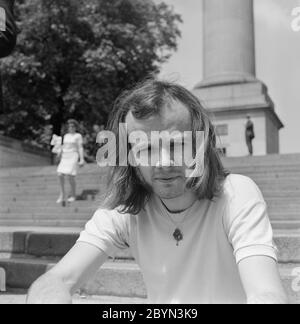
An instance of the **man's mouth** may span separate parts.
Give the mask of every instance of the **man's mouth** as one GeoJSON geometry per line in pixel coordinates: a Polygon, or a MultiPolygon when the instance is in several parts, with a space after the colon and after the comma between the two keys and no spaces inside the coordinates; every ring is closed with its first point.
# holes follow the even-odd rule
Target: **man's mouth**
{"type": "Polygon", "coordinates": [[[165,183],[173,182],[174,181],[178,179],[179,178],[181,177],[177,176],[174,176],[172,177],[161,177],[155,178],[155,180],[165,183]]]}

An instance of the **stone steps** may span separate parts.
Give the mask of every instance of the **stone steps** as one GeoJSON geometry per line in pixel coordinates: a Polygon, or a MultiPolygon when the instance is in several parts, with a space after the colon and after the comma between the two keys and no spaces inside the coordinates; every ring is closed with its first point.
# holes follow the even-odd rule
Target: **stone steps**
{"type": "MultiPolygon", "coordinates": [[[[5,228],[1,230],[0,227],[0,253],[4,254],[27,255],[37,257],[62,257],[68,252],[75,243],[78,238],[81,228],[61,230],[57,231],[56,228],[37,230],[14,230],[5,228]]],[[[300,263],[300,230],[289,230],[274,230],[274,240],[279,250],[279,261],[282,263],[300,263]]],[[[118,252],[116,258],[122,260],[127,259],[132,260],[133,258],[129,250],[128,250],[118,252]]]]}
{"type": "MultiPolygon", "coordinates": [[[[13,222],[19,220],[19,225],[28,226],[28,222],[33,222],[32,224],[38,226],[38,222],[42,224],[45,221],[53,222],[54,221],[70,221],[83,220],[87,221],[92,218],[93,215],[96,208],[87,208],[83,210],[79,211],[73,211],[67,207],[65,208],[61,207],[53,212],[46,211],[40,212],[37,208],[37,210],[30,213],[25,212],[20,214],[11,212],[1,213],[0,216],[0,226],[13,226],[17,225],[13,222]],[[9,224],[9,220],[13,223],[9,224]],[[27,222],[26,224],[22,222],[27,222]]],[[[300,221],[300,213],[296,210],[285,210],[283,209],[279,212],[275,209],[274,213],[270,208],[268,213],[271,221],[300,221]]]]}
{"type": "MultiPolygon", "coordinates": [[[[56,206],[56,201],[59,195],[59,191],[54,192],[56,193],[34,194],[30,193],[22,195],[14,195],[16,194],[8,195],[0,195],[0,205],[2,208],[8,206],[16,206],[16,204],[30,204],[30,206],[38,205],[42,205],[49,204],[49,206],[56,206]]],[[[275,204],[290,204],[299,205],[300,197],[300,193],[292,192],[268,192],[262,191],[265,199],[268,205],[275,204]],[[285,199],[288,195],[290,200],[285,199]]],[[[90,201],[101,201],[105,195],[105,191],[102,189],[98,195],[87,194],[83,189],[81,190],[77,189],[77,195],[78,201],[75,202],[75,204],[85,204],[87,200],[90,201]],[[80,196],[85,195],[84,200],[81,200],[80,196]]],[[[66,194],[69,194],[69,190],[70,189],[66,190],[66,194]]]]}
{"type": "MultiPolygon", "coordinates": [[[[269,167],[259,167],[254,166],[247,168],[241,168],[237,166],[226,170],[230,171],[228,172],[239,174],[246,174],[251,177],[261,176],[261,179],[291,179],[300,177],[300,166],[292,168],[283,166],[279,169],[270,165],[270,170],[266,169],[269,167]]],[[[30,183],[37,184],[49,184],[51,185],[59,182],[57,174],[43,175],[35,175],[25,174],[21,176],[15,175],[13,174],[6,177],[0,177],[1,183],[4,183],[8,185],[12,185],[17,184],[22,185],[30,183]]],[[[99,168],[88,174],[79,173],[76,178],[79,181],[83,181],[87,179],[91,181],[102,180],[107,180],[107,175],[104,171],[99,168]]]]}
{"type": "MultiPolygon", "coordinates": [[[[58,168],[55,166],[46,166],[44,167],[29,167],[9,168],[1,169],[0,172],[0,178],[7,179],[10,177],[16,177],[25,178],[30,176],[33,177],[38,177],[42,176],[46,178],[49,177],[53,176],[57,176],[56,169],[58,168]]],[[[95,172],[96,171],[103,171],[103,173],[107,173],[106,172],[105,168],[100,168],[95,164],[86,164],[83,169],[79,169],[79,173],[78,176],[85,175],[87,175],[95,172]]]]}
{"type": "MultiPolygon", "coordinates": [[[[57,204],[56,203],[57,196],[56,194],[56,199],[39,200],[31,201],[27,199],[28,200],[13,200],[5,201],[5,209],[10,208],[19,208],[23,207],[23,209],[32,208],[57,208],[61,206],[57,204]]],[[[90,195],[86,200],[78,200],[72,203],[67,205],[68,206],[72,208],[80,207],[81,208],[92,207],[97,208],[100,199],[96,196],[94,200],[90,195]]],[[[4,206],[1,203],[1,202],[5,200],[0,200],[0,205],[0,206],[4,206]]],[[[0,208],[4,209],[4,207],[0,208]]]]}
{"type": "MultiPolygon", "coordinates": [[[[67,204],[66,208],[62,208],[53,201],[52,204],[44,205],[43,204],[34,206],[24,206],[16,204],[10,204],[7,206],[0,207],[0,215],[3,216],[7,214],[48,214],[50,215],[70,213],[78,214],[87,212],[92,214],[99,205],[100,201],[98,202],[92,201],[89,203],[85,203],[83,206],[79,201],[75,204],[67,204]]],[[[267,201],[268,210],[271,215],[274,214],[289,213],[293,214],[299,212],[300,216],[300,203],[286,203],[281,201],[277,202],[276,201],[271,203],[267,201]]]]}
{"type": "MultiPolygon", "coordinates": [[[[48,183],[41,181],[36,183],[32,182],[22,183],[15,181],[12,183],[6,183],[1,181],[1,190],[3,193],[8,192],[22,192],[22,190],[30,189],[37,191],[41,189],[45,189],[54,190],[60,185],[58,181],[52,183],[48,183]]],[[[255,176],[251,176],[245,172],[241,174],[251,178],[256,183],[261,186],[266,186],[270,183],[279,185],[283,187],[287,187],[288,185],[293,186],[297,185],[299,183],[300,177],[291,176],[290,178],[288,177],[262,177],[257,174],[255,176]]],[[[90,179],[86,178],[80,181],[79,182],[77,178],[77,184],[84,187],[88,186],[92,186],[105,185],[107,180],[103,179],[90,179]]],[[[66,184],[68,184],[68,180],[66,180],[66,184]]]]}
{"type": "Polygon", "coordinates": [[[271,221],[273,229],[276,230],[299,230],[300,228],[300,220],[274,220],[272,221],[271,221]]]}
{"type": "MultiPolygon", "coordinates": [[[[0,170],[0,265],[7,268],[9,286],[27,289],[33,280],[55,264],[73,245],[87,220],[91,218],[100,201],[99,194],[93,201],[90,196],[88,201],[78,201],[64,208],[55,204],[58,194],[58,182],[56,172],[56,167],[43,167],[39,168],[23,168],[0,170]],[[35,226],[28,228],[16,228],[3,226],[21,226],[35,226]]],[[[294,302],[300,302],[299,292],[292,291],[293,269],[300,267],[300,154],[295,155],[224,159],[224,165],[234,173],[250,176],[258,185],[262,191],[268,205],[268,210],[275,233],[275,242],[279,249],[280,271],[285,285],[294,302]]],[[[101,268],[96,277],[82,288],[82,292],[91,295],[108,295],[134,297],[145,297],[146,293],[141,274],[131,255],[130,250],[119,252],[114,263],[112,259],[101,268]]],[[[105,171],[94,165],[87,165],[80,172],[77,178],[78,194],[87,189],[99,189],[101,195],[105,190],[105,171]]]]}
{"type": "MultiPolygon", "coordinates": [[[[48,204],[50,206],[54,206],[59,194],[58,195],[58,191],[54,193],[46,193],[42,195],[32,195],[30,192],[26,195],[0,195],[0,206],[14,206],[17,204],[29,205],[31,206],[48,204]],[[31,197],[34,196],[34,199],[31,197]]],[[[285,191],[277,191],[269,192],[263,191],[263,195],[265,199],[268,204],[280,204],[291,203],[298,204],[300,200],[300,192],[285,191]]],[[[99,201],[103,198],[100,197],[105,193],[104,190],[101,190],[101,195],[96,195],[93,199],[92,195],[87,196],[88,201],[99,201]]],[[[82,206],[89,203],[84,200],[79,200],[74,203],[82,206]]],[[[82,190],[77,190],[77,196],[80,196],[82,194],[82,190]]]]}
{"type": "MultiPolygon", "coordinates": [[[[147,300],[144,298],[117,297],[115,296],[94,296],[82,294],[75,294],[72,299],[72,303],[76,305],[78,304],[81,305],[91,304],[98,305],[119,305],[125,304],[130,305],[143,304],[147,304],[147,300]]],[[[0,305],[6,304],[11,304],[15,305],[17,304],[21,305],[26,303],[26,299],[27,291],[22,289],[23,290],[17,289],[10,289],[5,293],[0,293],[0,305]]]]}
{"type": "Polygon", "coordinates": [[[53,227],[61,228],[70,227],[75,227],[84,228],[85,225],[87,221],[90,217],[90,215],[86,215],[86,218],[78,219],[51,219],[53,220],[45,219],[39,219],[29,218],[25,219],[13,218],[0,218],[0,227],[5,227],[7,226],[12,227],[25,226],[30,227],[34,226],[53,227]]]}
{"type": "MultiPolygon", "coordinates": [[[[2,192],[10,190],[13,191],[20,190],[28,188],[34,190],[37,188],[50,188],[54,189],[59,186],[59,179],[54,179],[56,180],[51,182],[47,181],[47,182],[40,179],[37,181],[32,181],[30,176],[26,182],[22,182],[15,180],[11,183],[6,183],[2,181],[1,182],[5,187],[6,190],[2,190],[4,191],[2,192]]],[[[92,185],[96,186],[101,183],[105,183],[105,181],[104,180],[100,178],[96,178],[96,173],[93,178],[90,178],[90,179],[86,177],[82,178],[78,178],[77,176],[76,180],[77,184],[81,186],[92,185]]],[[[67,185],[69,182],[66,178],[65,181],[67,185]]]]}
{"type": "Polygon", "coordinates": [[[79,206],[81,205],[76,206],[76,207],[71,204],[68,204],[66,208],[61,208],[60,205],[58,207],[54,202],[53,206],[48,207],[43,210],[40,210],[41,206],[33,207],[31,206],[26,208],[19,206],[4,207],[0,208],[0,215],[12,214],[19,215],[19,214],[26,215],[34,214],[41,215],[63,215],[67,213],[71,215],[76,214],[80,214],[80,213],[84,214],[88,212],[88,213],[92,213],[95,211],[96,205],[95,206],[93,202],[89,205],[85,206],[79,206]]]}
{"type": "MultiPolygon", "coordinates": [[[[14,205],[18,204],[31,205],[29,206],[36,205],[41,205],[48,204],[52,206],[56,204],[53,204],[53,198],[58,196],[57,190],[54,194],[50,193],[48,196],[44,195],[45,199],[41,200],[36,199],[31,201],[28,200],[29,196],[19,197],[12,197],[12,196],[5,198],[1,195],[0,202],[13,204],[14,205]]],[[[274,203],[275,204],[285,203],[300,204],[300,200],[295,200],[300,193],[296,191],[285,192],[275,191],[269,192],[273,196],[264,194],[264,197],[267,202],[271,204],[274,203]],[[282,193],[282,196],[279,194],[282,193]],[[278,193],[278,197],[276,196],[278,193]]],[[[80,196],[80,189],[77,194],[78,200],[74,202],[74,204],[80,204],[89,203],[85,200],[81,200],[79,196],[80,196]]],[[[93,193],[96,199],[101,199],[101,194],[93,193]]],[[[88,196],[92,196],[92,193],[88,193],[88,196]]]]}
{"type": "MultiPolygon", "coordinates": [[[[5,193],[6,192],[19,192],[21,193],[26,190],[34,190],[32,191],[46,190],[55,191],[59,186],[59,182],[57,181],[50,184],[51,183],[45,183],[41,182],[35,183],[30,182],[26,183],[22,183],[22,184],[15,182],[11,184],[8,184],[1,182],[1,192],[5,193]]],[[[105,183],[104,181],[100,180],[99,181],[94,179],[92,180],[86,179],[83,181],[77,181],[77,185],[80,187],[98,187],[102,182],[105,183]]],[[[70,181],[66,180],[65,182],[68,186],[69,182],[70,181]]]]}
{"type": "MultiPolygon", "coordinates": [[[[228,168],[238,168],[246,170],[256,169],[269,167],[272,167],[272,170],[281,169],[294,168],[299,170],[300,162],[300,154],[295,154],[279,155],[273,154],[275,155],[261,156],[250,157],[232,158],[222,158],[224,165],[228,168]]],[[[34,175],[32,176],[49,175],[56,175],[56,166],[42,166],[37,168],[35,167],[16,168],[6,169],[0,170],[0,178],[6,178],[11,175],[15,176],[34,175]]],[[[96,169],[97,171],[102,170],[96,165],[90,164],[92,165],[85,165],[85,167],[80,170],[80,174],[86,174],[93,173],[96,169]]],[[[105,174],[106,172],[104,169],[103,171],[105,174]]],[[[267,172],[269,169],[267,168],[267,172]]]]}
{"type": "MultiPolygon", "coordinates": [[[[77,213],[90,213],[96,211],[102,204],[103,200],[98,198],[92,199],[85,201],[77,201],[74,203],[67,203],[65,207],[60,204],[56,204],[57,196],[54,201],[50,202],[48,201],[30,204],[30,201],[23,205],[22,201],[12,202],[14,201],[8,202],[4,205],[0,205],[0,219],[8,214],[13,215],[19,215],[19,213],[26,214],[35,214],[39,213],[42,215],[48,214],[77,213]]],[[[271,219],[276,218],[276,215],[279,215],[283,214],[288,215],[299,214],[300,209],[300,205],[297,203],[271,202],[266,198],[267,208],[271,219]]]]}
{"type": "MultiPolygon", "coordinates": [[[[37,210],[31,213],[24,212],[16,213],[10,212],[0,214],[0,226],[39,226],[43,225],[45,226],[80,227],[84,226],[87,221],[93,216],[96,206],[88,206],[90,207],[83,208],[76,211],[76,207],[59,207],[52,213],[46,210],[42,212],[37,208],[37,210]]],[[[273,212],[269,207],[269,214],[271,222],[277,225],[276,230],[280,224],[288,225],[288,229],[293,223],[298,229],[300,218],[300,213],[296,210],[286,210],[282,208],[281,212],[275,209],[273,212]]]]}
{"type": "MultiPolygon", "coordinates": [[[[125,261],[127,262],[106,262],[97,273],[96,277],[89,281],[81,290],[81,292],[90,295],[101,295],[127,297],[135,297],[146,298],[146,291],[141,273],[138,266],[133,262],[125,261]]],[[[28,289],[33,282],[56,264],[56,260],[44,260],[33,258],[13,258],[11,259],[0,259],[0,267],[4,268],[6,272],[7,284],[8,288],[28,289]]]]}
{"type": "Polygon", "coordinates": [[[265,156],[240,157],[226,158],[222,158],[222,161],[223,159],[225,165],[250,165],[254,164],[258,165],[263,164],[286,165],[293,164],[300,164],[300,154],[296,153],[297,154],[272,154],[265,156]]]}
{"type": "MultiPolygon", "coordinates": [[[[107,296],[113,296],[135,298],[146,298],[147,294],[142,275],[137,265],[133,262],[109,262],[105,263],[93,278],[80,289],[81,294],[107,296]]],[[[12,259],[0,260],[0,266],[6,270],[7,284],[8,288],[28,289],[35,280],[55,265],[55,261],[30,259],[26,258],[20,259],[16,258],[12,259]]],[[[284,264],[279,266],[280,274],[285,288],[290,298],[293,303],[300,303],[300,287],[295,285],[296,273],[296,269],[300,269],[300,264],[284,264]]]]}
{"type": "Polygon", "coordinates": [[[45,210],[41,212],[37,209],[35,211],[29,212],[24,211],[20,216],[20,212],[11,212],[1,213],[1,220],[5,220],[9,218],[14,219],[20,219],[20,221],[26,219],[42,220],[47,219],[52,220],[67,219],[65,220],[73,218],[74,220],[79,219],[86,219],[86,220],[91,218],[96,208],[87,208],[79,210],[75,210],[70,207],[60,207],[56,210],[52,211],[45,210]]]}
{"type": "MultiPolygon", "coordinates": [[[[90,219],[90,215],[86,215],[86,218],[78,219],[56,219],[52,220],[46,219],[35,219],[31,218],[19,220],[18,218],[10,218],[0,219],[0,227],[7,226],[13,227],[17,227],[21,225],[24,226],[36,226],[53,227],[55,226],[59,228],[72,227],[78,227],[83,229],[86,223],[90,219]]],[[[281,229],[285,230],[300,229],[300,221],[296,219],[297,220],[289,220],[291,219],[285,220],[284,214],[276,220],[271,221],[274,229],[281,229]]]]}
{"type": "Polygon", "coordinates": [[[280,220],[285,221],[299,221],[300,219],[300,214],[298,211],[294,212],[288,211],[289,212],[285,211],[279,212],[276,211],[272,213],[270,212],[268,212],[269,216],[271,220],[272,221],[276,221],[280,220]]]}
{"type": "MultiPolygon", "coordinates": [[[[233,173],[246,173],[250,175],[261,175],[267,178],[280,177],[286,178],[284,177],[290,178],[294,175],[298,177],[300,176],[300,166],[298,165],[291,166],[285,165],[279,167],[275,165],[270,164],[265,166],[259,166],[253,165],[246,167],[242,167],[237,165],[226,168],[228,170],[233,173]]],[[[10,169],[7,169],[6,176],[0,176],[1,182],[9,184],[18,183],[20,184],[25,183],[54,183],[58,181],[58,176],[55,171],[48,174],[43,173],[35,174],[25,171],[21,175],[14,172],[10,172],[10,169]]],[[[88,179],[92,180],[99,179],[105,179],[107,174],[106,175],[107,169],[98,168],[96,165],[89,173],[83,173],[80,169],[77,175],[78,180],[88,179]]]]}
{"type": "MultiPolygon", "coordinates": [[[[20,184],[16,183],[10,184],[6,184],[0,181],[1,185],[1,194],[8,194],[19,193],[19,194],[31,192],[35,193],[39,193],[39,191],[47,191],[56,193],[59,187],[58,182],[52,184],[36,183],[38,184],[30,183],[20,184]]],[[[286,178],[271,178],[263,179],[258,177],[251,177],[258,186],[265,190],[268,189],[271,191],[290,190],[295,190],[299,191],[300,188],[299,185],[300,178],[296,178],[294,177],[290,179],[286,178]],[[269,185],[277,185],[274,188],[269,185]]],[[[98,181],[90,181],[86,178],[85,181],[77,181],[78,188],[106,188],[106,181],[102,180],[98,181]]],[[[66,181],[66,185],[68,185],[68,181],[66,181]]],[[[248,176],[246,173],[243,174],[248,176]]]]}

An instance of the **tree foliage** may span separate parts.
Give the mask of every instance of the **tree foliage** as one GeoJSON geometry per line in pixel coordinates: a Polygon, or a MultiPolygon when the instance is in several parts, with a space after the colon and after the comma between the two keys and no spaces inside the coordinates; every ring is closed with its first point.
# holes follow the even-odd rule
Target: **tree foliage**
{"type": "Polygon", "coordinates": [[[4,113],[2,117],[6,134],[17,138],[30,140],[38,143],[42,141],[44,129],[51,121],[58,129],[62,122],[71,117],[82,121],[87,129],[91,129],[92,125],[105,123],[113,102],[121,91],[150,74],[158,72],[161,64],[167,60],[175,49],[180,32],[178,27],[181,20],[180,16],[174,13],[173,9],[163,3],[158,4],[152,0],[18,0],[16,14],[20,31],[17,47],[13,55],[3,61],[1,67],[4,89],[4,113]]]}

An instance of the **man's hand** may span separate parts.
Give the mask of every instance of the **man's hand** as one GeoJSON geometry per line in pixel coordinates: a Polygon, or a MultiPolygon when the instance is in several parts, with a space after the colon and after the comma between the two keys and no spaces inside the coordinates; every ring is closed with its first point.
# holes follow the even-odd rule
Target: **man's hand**
{"type": "Polygon", "coordinates": [[[33,284],[28,293],[27,300],[27,304],[72,304],[72,299],[71,294],[67,286],[60,277],[50,272],[39,278],[34,284],[33,284]]]}
{"type": "Polygon", "coordinates": [[[239,270],[241,279],[247,296],[248,304],[288,304],[289,302],[285,291],[282,285],[276,261],[269,257],[263,256],[254,256],[242,260],[239,264],[239,270]]]}
{"type": "Polygon", "coordinates": [[[52,269],[46,274],[37,280],[32,286],[29,291],[27,299],[27,303],[32,304],[69,304],[73,302],[71,296],[88,280],[92,277],[107,259],[108,257],[104,252],[90,244],[84,243],[77,243],[65,257],[52,269]]]}

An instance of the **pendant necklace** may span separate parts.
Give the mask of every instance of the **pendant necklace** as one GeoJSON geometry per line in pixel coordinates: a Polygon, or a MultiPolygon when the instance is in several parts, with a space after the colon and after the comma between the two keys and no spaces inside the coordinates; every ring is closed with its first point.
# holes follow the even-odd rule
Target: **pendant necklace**
{"type": "MultiPolygon", "coordinates": [[[[182,225],[188,216],[191,212],[192,208],[194,205],[194,204],[190,207],[184,211],[176,214],[181,214],[181,213],[186,212],[185,216],[183,217],[182,221],[178,222],[175,222],[168,211],[167,208],[163,202],[161,201],[164,207],[163,209],[164,213],[175,226],[175,229],[173,233],[173,237],[176,242],[176,246],[179,246],[179,242],[181,242],[184,238],[184,236],[182,231],[180,228],[181,226],[179,225],[182,225]]],[[[175,214],[177,213],[173,213],[175,214]]]]}

